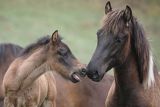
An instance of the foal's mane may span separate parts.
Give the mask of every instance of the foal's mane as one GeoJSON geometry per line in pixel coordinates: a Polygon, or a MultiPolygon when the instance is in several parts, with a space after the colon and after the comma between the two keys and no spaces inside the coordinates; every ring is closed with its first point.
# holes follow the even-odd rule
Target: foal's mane
{"type": "Polygon", "coordinates": [[[125,28],[127,25],[129,29],[131,34],[131,50],[132,52],[135,56],[137,62],[138,70],[139,79],[140,83],[143,83],[147,81],[147,84],[150,85],[151,85],[152,82],[154,82],[153,66],[153,62],[151,53],[150,52],[150,48],[149,43],[146,37],[143,27],[142,27],[134,16],[132,16],[131,20],[127,23],[125,23],[124,14],[124,10],[113,10],[108,13],[107,14],[104,18],[103,22],[103,26],[109,33],[110,31],[115,34],[116,34],[125,29],[125,28]]]}
{"type": "Polygon", "coordinates": [[[27,55],[34,50],[49,43],[50,41],[50,36],[48,35],[46,36],[45,36],[37,40],[38,41],[29,45],[25,48],[23,50],[20,55],[21,56],[26,56],[27,55]]]}

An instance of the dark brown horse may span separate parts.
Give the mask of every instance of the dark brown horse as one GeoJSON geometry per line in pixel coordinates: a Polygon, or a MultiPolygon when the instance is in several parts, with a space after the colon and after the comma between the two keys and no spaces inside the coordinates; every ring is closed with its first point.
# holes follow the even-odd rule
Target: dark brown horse
{"type": "Polygon", "coordinates": [[[22,47],[20,47],[20,46],[9,43],[3,43],[5,44],[0,44],[0,107],[3,107],[3,100],[2,87],[1,89],[2,82],[4,75],[10,64],[15,58],[16,57],[17,57],[19,53],[22,49],[22,47]]]}
{"type": "Polygon", "coordinates": [[[115,80],[113,83],[108,96],[106,100],[106,107],[160,107],[160,76],[158,75],[158,71],[154,62],[153,59],[149,44],[144,31],[142,27],[134,16],[133,16],[131,8],[128,6],[123,10],[112,10],[110,2],[107,2],[105,9],[105,14],[102,27],[98,30],[97,35],[98,40],[97,47],[93,55],[91,60],[88,65],[88,70],[87,74],[89,78],[90,78],[94,81],[100,81],[104,76],[104,74],[112,68],[114,68],[114,74],[115,80]]]}

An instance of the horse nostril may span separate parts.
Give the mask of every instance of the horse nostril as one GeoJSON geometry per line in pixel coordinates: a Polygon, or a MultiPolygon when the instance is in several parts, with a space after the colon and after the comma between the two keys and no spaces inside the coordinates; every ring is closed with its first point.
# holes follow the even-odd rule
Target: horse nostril
{"type": "Polygon", "coordinates": [[[95,75],[99,75],[98,71],[97,70],[95,71],[94,72],[95,75]]]}
{"type": "Polygon", "coordinates": [[[99,76],[99,75],[98,71],[94,71],[92,77],[93,79],[97,79],[99,76]]]}
{"type": "Polygon", "coordinates": [[[84,77],[85,75],[86,77],[87,72],[88,71],[84,68],[82,68],[81,71],[80,75],[84,77]]]}
{"type": "Polygon", "coordinates": [[[85,73],[86,73],[86,69],[84,68],[82,68],[82,72],[85,73]]]}
{"type": "Polygon", "coordinates": [[[100,72],[96,71],[96,74],[99,75],[99,73],[100,72]]]}

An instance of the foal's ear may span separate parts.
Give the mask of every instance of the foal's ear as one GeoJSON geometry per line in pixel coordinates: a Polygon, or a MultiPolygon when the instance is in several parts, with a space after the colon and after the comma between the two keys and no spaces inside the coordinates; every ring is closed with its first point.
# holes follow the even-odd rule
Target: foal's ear
{"type": "Polygon", "coordinates": [[[112,9],[110,1],[108,1],[105,6],[105,14],[109,13],[108,12],[112,11],[112,9]]]}
{"type": "Polygon", "coordinates": [[[132,12],[131,8],[127,5],[125,10],[124,11],[123,17],[126,23],[128,23],[132,18],[132,12]]]}
{"type": "Polygon", "coordinates": [[[60,40],[60,36],[59,38],[58,30],[56,30],[52,35],[51,39],[53,44],[54,43],[61,41],[60,40]]]}

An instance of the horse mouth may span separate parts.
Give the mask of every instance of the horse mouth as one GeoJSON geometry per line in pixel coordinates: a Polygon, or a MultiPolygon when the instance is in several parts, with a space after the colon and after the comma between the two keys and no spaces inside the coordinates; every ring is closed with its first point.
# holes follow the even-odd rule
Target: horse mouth
{"type": "Polygon", "coordinates": [[[74,83],[80,82],[81,80],[81,79],[78,73],[75,72],[71,74],[71,81],[74,83]]]}
{"type": "Polygon", "coordinates": [[[92,80],[96,82],[99,82],[103,79],[101,78],[92,78],[92,80]]]}

